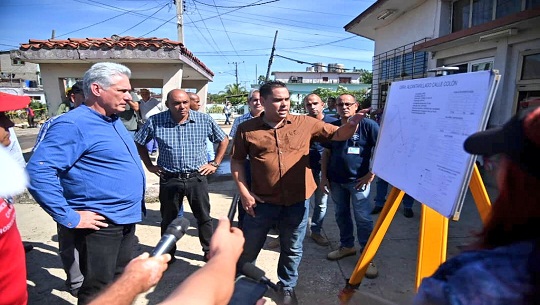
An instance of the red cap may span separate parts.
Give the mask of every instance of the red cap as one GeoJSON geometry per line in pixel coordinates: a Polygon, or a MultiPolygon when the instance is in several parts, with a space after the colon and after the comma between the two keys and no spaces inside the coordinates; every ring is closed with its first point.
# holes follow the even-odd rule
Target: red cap
{"type": "Polygon", "coordinates": [[[27,108],[31,100],[29,96],[20,96],[9,94],[8,93],[0,92],[0,112],[10,111],[27,108]]]}

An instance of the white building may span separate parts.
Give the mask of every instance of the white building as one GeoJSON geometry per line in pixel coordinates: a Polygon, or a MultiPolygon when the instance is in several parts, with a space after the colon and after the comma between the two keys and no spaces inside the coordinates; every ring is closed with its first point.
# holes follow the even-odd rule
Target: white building
{"type": "Polygon", "coordinates": [[[383,107],[389,87],[393,81],[432,76],[426,72],[436,67],[447,66],[459,67],[459,73],[490,69],[497,69],[503,75],[496,95],[489,125],[494,126],[500,125],[509,119],[517,110],[531,105],[530,101],[540,98],[540,0],[413,0],[409,1],[395,0],[379,0],[344,27],[348,31],[375,41],[375,54],[373,62],[373,105],[383,107]]]}

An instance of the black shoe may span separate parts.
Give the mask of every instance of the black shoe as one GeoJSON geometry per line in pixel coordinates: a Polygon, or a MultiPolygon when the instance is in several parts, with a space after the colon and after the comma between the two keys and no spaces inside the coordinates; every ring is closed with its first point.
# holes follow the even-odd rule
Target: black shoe
{"type": "Polygon", "coordinates": [[[295,293],[294,288],[286,287],[284,287],[282,283],[280,282],[277,283],[278,289],[276,292],[277,293],[277,297],[276,304],[281,305],[297,305],[298,301],[295,293]]]}
{"type": "Polygon", "coordinates": [[[287,305],[298,305],[298,300],[295,293],[294,289],[290,288],[290,289],[283,290],[283,296],[282,303],[280,304],[287,305]]]}
{"type": "Polygon", "coordinates": [[[374,206],[374,207],[371,212],[372,215],[377,214],[378,214],[382,211],[383,207],[379,206],[374,206]]]}
{"type": "Polygon", "coordinates": [[[414,216],[414,212],[413,212],[412,208],[404,208],[403,215],[407,218],[412,218],[414,216]]]}

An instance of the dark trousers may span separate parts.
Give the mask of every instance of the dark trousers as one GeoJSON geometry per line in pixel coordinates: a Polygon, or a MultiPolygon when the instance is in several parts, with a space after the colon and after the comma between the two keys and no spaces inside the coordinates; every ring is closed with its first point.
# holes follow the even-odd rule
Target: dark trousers
{"type": "MultiPolygon", "coordinates": [[[[189,178],[164,178],[160,179],[160,190],[159,194],[160,206],[160,210],[162,219],[161,224],[161,234],[165,232],[168,226],[178,215],[179,209],[184,197],[187,197],[189,203],[194,216],[197,221],[198,233],[203,252],[207,253],[210,249],[210,242],[213,232],[212,218],[210,216],[210,204],[209,199],[207,177],[199,175],[189,178]]],[[[176,250],[176,246],[170,252],[173,257],[176,250]]]]}
{"type": "MultiPolygon", "coordinates": [[[[246,180],[248,189],[251,190],[251,170],[250,163],[249,159],[246,159],[244,163],[245,173],[246,180]]],[[[238,205],[238,228],[242,229],[243,227],[243,221],[246,214],[246,213],[242,205],[241,200],[239,200],[238,205]]]]}
{"type": "Polygon", "coordinates": [[[81,287],[84,278],[80,270],[79,261],[79,254],[75,246],[75,234],[74,229],[70,229],[59,224],[57,224],[57,229],[59,248],[59,253],[67,278],[65,283],[67,288],[72,291],[81,287]]]}
{"type": "Polygon", "coordinates": [[[115,277],[121,274],[124,268],[132,258],[132,252],[135,242],[135,224],[119,225],[108,222],[109,227],[101,227],[100,230],[82,229],[73,229],[75,236],[75,245],[79,253],[81,271],[84,276],[84,280],[78,295],[78,304],[81,305],[88,303],[109,284],[114,281],[115,277]]]}

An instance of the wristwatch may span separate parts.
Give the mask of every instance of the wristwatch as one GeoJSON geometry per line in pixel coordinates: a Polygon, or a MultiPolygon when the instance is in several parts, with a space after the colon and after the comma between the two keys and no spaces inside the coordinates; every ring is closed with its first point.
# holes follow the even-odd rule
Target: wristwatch
{"type": "Polygon", "coordinates": [[[217,168],[218,168],[220,164],[214,161],[210,161],[212,162],[209,162],[209,164],[217,168]]]}

